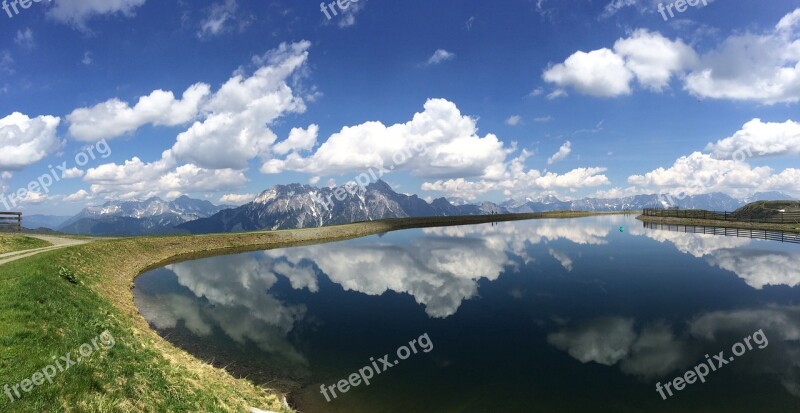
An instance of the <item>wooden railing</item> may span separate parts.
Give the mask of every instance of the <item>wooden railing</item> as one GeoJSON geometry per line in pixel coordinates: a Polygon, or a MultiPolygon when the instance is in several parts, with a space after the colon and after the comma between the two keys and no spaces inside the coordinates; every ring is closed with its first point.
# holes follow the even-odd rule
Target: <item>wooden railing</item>
{"type": "Polygon", "coordinates": [[[672,224],[665,224],[644,222],[644,227],[649,229],[688,233],[713,235],[766,240],[790,243],[800,244],[800,234],[791,232],[753,229],[732,228],[703,226],[672,224]]]}
{"type": "Polygon", "coordinates": [[[668,218],[682,218],[691,219],[714,220],[736,222],[768,223],[777,224],[800,224],[800,212],[776,212],[768,216],[758,216],[732,212],[718,211],[694,210],[660,209],[643,209],[643,215],[648,216],[668,218]]]}
{"type": "Polygon", "coordinates": [[[9,231],[20,232],[22,229],[22,212],[0,212],[0,232],[5,231],[9,231]]]}

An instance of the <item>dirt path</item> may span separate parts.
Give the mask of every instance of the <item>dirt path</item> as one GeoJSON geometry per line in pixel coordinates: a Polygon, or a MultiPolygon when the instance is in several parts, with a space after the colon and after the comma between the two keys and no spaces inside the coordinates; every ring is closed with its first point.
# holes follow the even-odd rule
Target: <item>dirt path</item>
{"type": "Polygon", "coordinates": [[[94,241],[90,239],[83,240],[46,235],[24,234],[24,236],[35,238],[46,241],[52,244],[51,246],[33,249],[0,254],[0,265],[38,254],[44,252],[67,247],[70,246],[83,244],[94,241]]]}

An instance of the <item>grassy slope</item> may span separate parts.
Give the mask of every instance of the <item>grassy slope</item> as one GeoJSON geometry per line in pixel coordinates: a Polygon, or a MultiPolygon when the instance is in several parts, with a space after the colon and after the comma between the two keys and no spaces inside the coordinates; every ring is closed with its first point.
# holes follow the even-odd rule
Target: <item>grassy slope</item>
{"type": "Polygon", "coordinates": [[[4,234],[0,233],[0,254],[26,250],[50,246],[48,242],[34,238],[17,235],[4,234]]]}
{"type": "Polygon", "coordinates": [[[800,201],[759,201],[757,202],[751,203],[735,211],[732,215],[746,219],[751,217],[758,218],[765,218],[779,215],[779,210],[783,210],[787,212],[800,212],[800,201]]]}
{"type": "Polygon", "coordinates": [[[18,383],[52,362],[52,358],[73,351],[107,329],[113,334],[116,344],[111,350],[97,353],[56,377],[52,384],[45,383],[13,403],[0,391],[0,411],[79,411],[83,412],[130,411],[154,412],[243,411],[252,406],[268,410],[282,411],[279,395],[232,376],[196,359],[167,342],[150,329],[135,307],[131,291],[134,278],[144,270],[170,262],[199,257],[350,238],[406,228],[477,223],[539,217],[575,217],[591,215],[580,213],[550,213],[552,214],[484,217],[402,219],[302,230],[223,235],[132,238],[96,242],[46,253],[0,266],[0,385],[18,383]],[[73,271],[80,283],[75,286],[58,276],[61,266],[73,271]]]}

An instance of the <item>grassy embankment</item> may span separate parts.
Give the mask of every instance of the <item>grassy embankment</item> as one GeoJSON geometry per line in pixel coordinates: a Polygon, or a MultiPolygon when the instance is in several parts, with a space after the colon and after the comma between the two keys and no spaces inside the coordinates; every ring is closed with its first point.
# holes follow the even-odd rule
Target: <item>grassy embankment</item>
{"type": "Polygon", "coordinates": [[[135,306],[131,290],[135,277],[145,270],[172,262],[208,256],[346,239],[409,228],[470,224],[538,218],[575,218],[594,214],[567,212],[562,213],[399,219],[299,230],[196,236],[146,237],[105,240],[49,252],[0,266],[0,386],[17,384],[54,362],[53,357],[77,352],[78,348],[108,328],[115,340],[114,348],[94,354],[57,376],[51,384],[45,382],[13,403],[0,389],[0,411],[40,412],[63,411],[98,412],[122,411],[129,412],[201,412],[248,411],[248,407],[285,412],[289,412],[282,405],[282,395],[273,390],[262,388],[194,358],[157,335],[139,314],[135,306]],[[74,276],[78,284],[67,281],[74,276]]]}
{"type": "Polygon", "coordinates": [[[34,238],[27,237],[19,235],[0,233],[0,254],[21,251],[38,248],[46,247],[50,245],[48,242],[34,238]]]}

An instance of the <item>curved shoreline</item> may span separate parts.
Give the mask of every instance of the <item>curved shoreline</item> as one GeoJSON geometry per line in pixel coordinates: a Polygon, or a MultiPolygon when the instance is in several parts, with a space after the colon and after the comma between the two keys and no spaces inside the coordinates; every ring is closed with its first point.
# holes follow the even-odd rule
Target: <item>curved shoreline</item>
{"type": "Polygon", "coordinates": [[[141,270],[140,274],[147,271],[180,262],[216,256],[271,249],[319,244],[340,241],[408,229],[482,224],[494,222],[505,222],[538,219],[564,219],[603,215],[617,215],[608,213],[570,212],[552,212],[548,213],[514,214],[453,217],[398,218],[312,228],[223,234],[193,235],[181,235],[161,238],[184,238],[205,237],[209,239],[224,238],[244,238],[228,246],[181,253],[151,264],[141,270]]]}
{"type": "MultiPolygon", "coordinates": [[[[131,283],[130,290],[134,287],[133,283],[138,276],[146,272],[172,264],[205,258],[273,249],[287,248],[341,241],[408,229],[483,224],[493,222],[503,222],[538,219],[563,219],[576,218],[606,214],[579,212],[555,212],[549,213],[514,214],[458,217],[434,217],[391,219],[306,229],[220,235],[216,234],[187,237],[207,237],[215,239],[219,237],[245,237],[256,242],[239,245],[178,254],[150,264],[138,271],[131,283]],[[266,243],[262,241],[262,235],[269,235],[270,241],[266,243]]],[[[291,390],[287,389],[287,393],[280,393],[279,397],[290,412],[295,412],[291,402],[291,390]]],[[[181,351],[185,350],[170,342],[174,346],[181,351]]],[[[137,317],[143,318],[137,308],[137,317]]],[[[290,384],[291,379],[286,379],[286,384],[290,384]]],[[[151,329],[157,336],[158,332],[151,329]]],[[[134,301],[131,293],[131,301],[134,301]]],[[[159,335],[164,340],[168,340],[159,335]]]]}
{"type": "MultiPolygon", "coordinates": [[[[67,398],[89,398],[82,402],[89,407],[107,406],[111,402],[130,411],[150,411],[163,409],[167,406],[179,411],[245,411],[254,407],[265,411],[294,412],[283,404],[286,395],[276,390],[260,387],[245,379],[236,378],[227,372],[195,357],[161,337],[140,314],[133,298],[134,280],[144,272],[173,263],[200,258],[345,240],[411,228],[469,225],[497,222],[538,219],[577,218],[603,214],[580,212],[554,212],[549,213],[391,219],[317,228],[246,233],[124,238],[102,240],[49,252],[0,266],[0,286],[8,287],[17,282],[32,290],[30,294],[75,294],[65,289],[72,288],[54,275],[50,277],[55,281],[37,279],[32,273],[58,274],[58,267],[68,267],[82,281],[78,287],[87,291],[73,300],[100,301],[80,316],[109,320],[118,341],[156,358],[146,364],[129,356],[114,362],[130,381],[137,383],[133,397],[125,392],[122,401],[116,393],[121,391],[115,388],[99,395],[58,396],[56,400],[46,399],[37,403],[56,403],[67,398]],[[165,389],[149,380],[149,375],[161,376],[169,388],[165,389]],[[182,409],[176,409],[169,398],[177,396],[182,409]],[[15,279],[8,273],[27,273],[15,279]],[[46,282],[45,287],[33,285],[37,282],[46,282]],[[176,395],[173,388],[180,390],[176,395]]],[[[67,316],[58,316],[56,325],[73,323],[74,335],[91,336],[92,327],[74,320],[61,320],[67,316]]],[[[72,346],[54,338],[39,347],[51,347],[55,353],[72,346]]],[[[25,352],[24,348],[36,343],[21,343],[18,357],[33,359],[31,365],[41,362],[25,352]]],[[[50,322],[45,328],[65,330],[50,322]]],[[[23,302],[22,292],[10,296],[23,302]]],[[[36,318],[36,314],[28,314],[27,318],[36,318]]],[[[70,307],[78,307],[69,301],[70,307]]],[[[0,309],[0,318],[5,315],[0,309]]]]}

